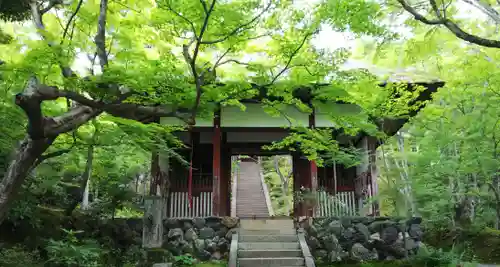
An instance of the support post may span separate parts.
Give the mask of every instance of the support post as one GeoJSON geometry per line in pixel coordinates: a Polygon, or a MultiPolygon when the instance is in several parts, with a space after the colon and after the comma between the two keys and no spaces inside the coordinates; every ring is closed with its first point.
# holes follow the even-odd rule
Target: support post
{"type": "Polygon", "coordinates": [[[221,169],[220,171],[221,163],[221,140],[220,117],[220,111],[214,112],[214,126],[213,143],[212,141],[213,147],[213,180],[212,203],[212,216],[220,216],[220,207],[223,202],[221,198],[221,186],[222,188],[221,179],[221,169]]]}

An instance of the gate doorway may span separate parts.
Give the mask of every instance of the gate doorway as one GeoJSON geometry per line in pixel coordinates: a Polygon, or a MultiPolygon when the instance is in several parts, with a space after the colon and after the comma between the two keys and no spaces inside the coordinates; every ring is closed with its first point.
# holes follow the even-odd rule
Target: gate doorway
{"type": "Polygon", "coordinates": [[[293,170],[292,157],[288,155],[260,156],[238,155],[232,157],[232,162],[231,166],[232,170],[231,181],[232,185],[231,198],[231,216],[243,218],[287,217],[293,214],[293,170]]]}

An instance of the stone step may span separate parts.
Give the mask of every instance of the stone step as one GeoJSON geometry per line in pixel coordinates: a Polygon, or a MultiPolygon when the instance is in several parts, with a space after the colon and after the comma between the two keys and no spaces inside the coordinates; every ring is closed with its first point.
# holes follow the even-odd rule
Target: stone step
{"type": "Polygon", "coordinates": [[[294,224],[292,219],[240,219],[240,228],[246,230],[273,230],[290,229],[294,229],[294,224]]]}
{"type": "Polygon", "coordinates": [[[286,229],[266,230],[248,230],[239,228],[239,234],[243,236],[248,235],[270,235],[274,236],[279,235],[291,235],[296,234],[296,230],[294,229],[286,229]]]}
{"type": "Polygon", "coordinates": [[[276,235],[245,235],[241,234],[239,237],[239,241],[242,242],[298,242],[298,238],[297,235],[280,235],[282,234],[276,235]]]}
{"type": "Polygon", "coordinates": [[[302,251],[299,249],[270,249],[266,250],[239,250],[238,253],[238,257],[241,258],[270,258],[291,257],[302,257],[302,251]]]}
{"type": "Polygon", "coordinates": [[[239,264],[239,267],[263,267],[294,266],[304,266],[305,262],[304,258],[298,257],[286,257],[284,258],[241,258],[238,260],[239,264]]]}
{"type": "Polygon", "coordinates": [[[242,250],[265,250],[269,249],[271,250],[290,249],[300,249],[300,246],[298,242],[242,242],[238,244],[238,248],[242,250]]]}

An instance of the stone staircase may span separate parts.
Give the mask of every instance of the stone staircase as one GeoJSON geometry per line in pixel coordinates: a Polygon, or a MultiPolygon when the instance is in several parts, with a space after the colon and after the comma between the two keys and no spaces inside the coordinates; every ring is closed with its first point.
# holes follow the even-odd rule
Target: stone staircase
{"type": "MultiPolygon", "coordinates": [[[[308,247],[304,252],[305,239],[301,245],[299,236],[294,228],[293,219],[241,219],[236,251],[231,251],[232,256],[237,258],[230,267],[256,267],[303,266],[311,267],[315,265],[309,261],[306,265],[305,253],[310,255],[308,247]]],[[[231,250],[236,249],[232,246],[231,250]]]]}
{"type": "Polygon", "coordinates": [[[236,193],[236,216],[240,218],[250,218],[254,217],[259,218],[268,218],[270,215],[266,202],[266,198],[260,176],[260,166],[257,162],[249,161],[241,161],[239,164],[239,175],[235,178],[238,179],[236,193]]]}

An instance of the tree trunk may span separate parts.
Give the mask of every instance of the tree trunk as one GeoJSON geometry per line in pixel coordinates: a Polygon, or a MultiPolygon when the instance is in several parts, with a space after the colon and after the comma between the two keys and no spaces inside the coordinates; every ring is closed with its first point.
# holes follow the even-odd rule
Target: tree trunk
{"type": "Polygon", "coordinates": [[[11,204],[19,191],[27,175],[34,167],[39,158],[47,149],[55,138],[47,139],[49,138],[34,140],[27,135],[15,151],[15,157],[10,162],[9,166],[6,171],[3,178],[0,183],[0,224],[6,217],[11,204]]]}
{"type": "Polygon", "coordinates": [[[278,156],[274,156],[273,158],[275,170],[279,177],[280,177],[281,183],[282,194],[286,201],[284,201],[285,209],[288,213],[285,215],[289,215],[289,208],[287,195],[288,195],[289,184],[289,180],[293,172],[290,172],[287,176],[283,175],[280,169],[279,163],[280,157],[278,156]]]}
{"type": "Polygon", "coordinates": [[[89,206],[89,197],[90,183],[92,172],[94,153],[94,145],[92,144],[88,146],[87,156],[87,160],[85,170],[83,176],[83,180],[82,184],[85,183],[84,188],[81,206],[82,210],[87,210],[89,206]]]}
{"type": "Polygon", "coordinates": [[[92,171],[94,154],[94,147],[97,140],[98,133],[98,129],[97,124],[93,121],[95,127],[96,127],[89,145],[88,144],[87,157],[86,166],[83,174],[82,175],[82,180],[80,186],[79,196],[73,200],[73,201],[70,205],[66,210],[66,216],[70,216],[80,202],[80,198],[82,201],[82,210],[88,209],[88,195],[89,193],[88,188],[90,184],[89,179],[90,181],[92,171]]]}
{"type": "Polygon", "coordinates": [[[495,229],[500,230],[500,193],[498,187],[498,185],[495,185],[495,183],[496,182],[488,184],[488,185],[490,189],[493,193],[495,197],[496,203],[495,207],[496,215],[495,225],[495,229]]]}

